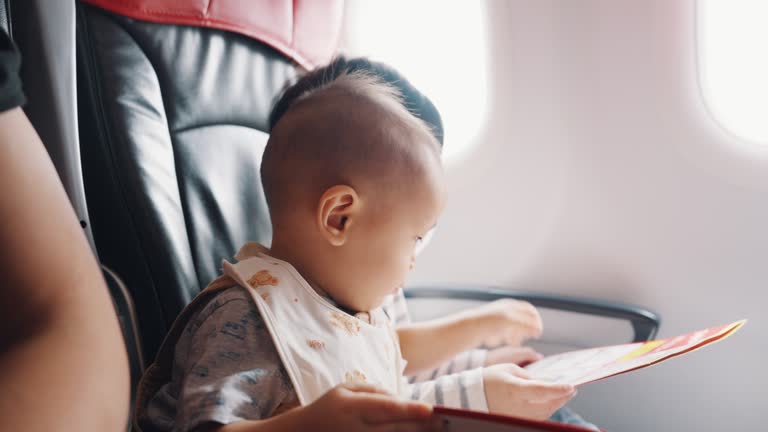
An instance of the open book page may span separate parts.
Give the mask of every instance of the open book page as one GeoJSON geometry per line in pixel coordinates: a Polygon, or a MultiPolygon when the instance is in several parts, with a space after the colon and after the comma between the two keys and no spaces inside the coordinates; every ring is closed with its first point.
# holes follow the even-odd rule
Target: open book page
{"type": "Polygon", "coordinates": [[[584,432],[592,430],[576,426],[546,421],[538,421],[513,417],[448,408],[437,406],[434,409],[434,415],[441,417],[446,432],[584,432]]]}
{"type": "Polygon", "coordinates": [[[564,353],[548,357],[528,365],[525,369],[529,371],[534,379],[577,385],[584,384],[615,375],[655,364],[673,357],[687,353],[727,337],[744,325],[746,319],[729,324],[710,328],[666,339],[645,342],[595,348],[564,353]]]}

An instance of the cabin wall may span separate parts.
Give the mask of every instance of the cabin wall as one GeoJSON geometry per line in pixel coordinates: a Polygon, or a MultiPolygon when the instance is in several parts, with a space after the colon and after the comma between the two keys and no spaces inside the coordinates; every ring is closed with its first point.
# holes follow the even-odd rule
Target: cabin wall
{"type": "MultiPolygon", "coordinates": [[[[448,165],[449,203],[431,244],[420,257],[409,284],[484,284],[602,298],[648,306],[662,315],[661,338],[746,317],[751,321],[740,332],[723,342],[664,364],[582,387],[573,405],[587,418],[612,431],[675,431],[762,430],[768,374],[761,366],[768,326],[763,309],[768,303],[768,151],[729,136],[708,113],[698,86],[694,0],[610,1],[526,1],[498,0],[485,2],[490,43],[488,121],[471,152],[448,165]]],[[[565,316],[544,322],[549,332],[568,325],[565,316]]],[[[599,323],[582,331],[608,334],[599,323]]]]}

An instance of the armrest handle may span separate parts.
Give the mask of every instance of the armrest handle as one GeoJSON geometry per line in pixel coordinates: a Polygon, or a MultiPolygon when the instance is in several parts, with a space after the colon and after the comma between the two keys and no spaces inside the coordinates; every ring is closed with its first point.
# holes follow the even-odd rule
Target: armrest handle
{"type": "Polygon", "coordinates": [[[492,301],[505,298],[527,301],[537,307],[552,309],[626,320],[630,322],[634,331],[633,342],[641,342],[649,340],[655,337],[661,322],[659,315],[643,307],[596,299],[582,298],[520,290],[511,290],[480,286],[445,287],[441,286],[422,286],[408,288],[404,290],[406,298],[437,298],[480,301],[492,301]]]}

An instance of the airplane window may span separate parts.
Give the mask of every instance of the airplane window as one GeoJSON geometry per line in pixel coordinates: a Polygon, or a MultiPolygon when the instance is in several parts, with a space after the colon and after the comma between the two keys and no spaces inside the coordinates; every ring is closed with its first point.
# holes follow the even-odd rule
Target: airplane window
{"type": "Polygon", "coordinates": [[[483,3],[451,0],[421,0],[416,2],[407,0],[356,0],[348,3],[348,16],[344,51],[352,55],[363,55],[389,64],[401,71],[413,84],[428,96],[439,109],[443,119],[445,134],[443,157],[448,162],[456,160],[474,144],[485,119],[487,96],[485,19],[483,3]]]}
{"type": "Polygon", "coordinates": [[[765,51],[768,40],[768,2],[745,0],[699,0],[698,5],[698,42],[699,70],[702,90],[707,107],[719,123],[727,130],[742,139],[768,144],[768,122],[765,117],[768,112],[768,56],[765,51]]]}

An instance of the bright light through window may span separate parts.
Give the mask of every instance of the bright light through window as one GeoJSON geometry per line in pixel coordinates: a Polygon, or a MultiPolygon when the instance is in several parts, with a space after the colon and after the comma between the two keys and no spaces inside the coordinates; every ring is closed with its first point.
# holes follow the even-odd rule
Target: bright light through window
{"type": "Polygon", "coordinates": [[[440,111],[444,123],[445,135],[443,156],[446,161],[454,160],[474,144],[485,119],[487,96],[485,18],[484,2],[453,0],[349,0],[346,52],[355,55],[362,55],[390,64],[406,76],[416,87],[430,98],[440,111]]]}
{"type": "Polygon", "coordinates": [[[707,106],[717,120],[729,131],[742,139],[768,144],[768,2],[755,0],[699,0],[698,13],[699,66],[702,88],[707,106]]]}

